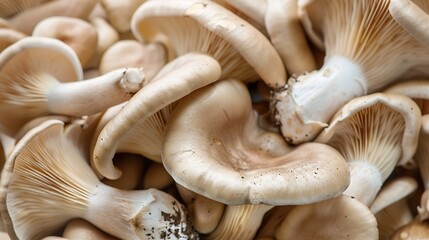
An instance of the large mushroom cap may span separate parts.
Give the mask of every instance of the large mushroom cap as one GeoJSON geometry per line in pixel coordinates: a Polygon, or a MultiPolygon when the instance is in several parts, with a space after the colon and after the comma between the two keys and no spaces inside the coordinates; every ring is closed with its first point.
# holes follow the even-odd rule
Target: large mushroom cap
{"type": "Polygon", "coordinates": [[[179,102],[168,123],[165,132],[162,156],[164,165],[176,182],[193,191],[218,201],[228,204],[241,204],[245,203],[258,204],[301,204],[314,202],[333,197],[341,193],[348,184],[348,168],[342,156],[332,148],[326,145],[315,143],[304,144],[291,151],[290,147],[286,145],[281,136],[275,133],[267,132],[257,126],[257,114],[252,111],[249,93],[243,84],[234,80],[225,80],[200,90],[179,102]]]}
{"type": "MultiPolygon", "coordinates": [[[[41,85],[46,85],[42,79],[55,79],[62,82],[69,82],[83,79],[83,72],[77,56],[72,49],[59,40],[39,37],[28,37],[19,41],[5,49],[0,55],[0,102],[1,108],[0,122],[2,126],[2,131],[12,136],[28,121],[37,116],[42,112],[48,112],[46,105],[46,98],[40,96],[46,96],[45,92],[29,96],[29,92],[37,88],[44,89],[41,85]]],[[[53,80],[48,82],[55,85],[56,81],[53,80]]]]}
{"type": "Polygon", "coordinates": [[[281,59],[267,38],[250,24],[220,5],[212,1],[194,0],[177,1],[173,0],[152,0],[144,3],[137,9],[132,19],[131,28],[136,38],[142,41],[160,41],[169,49],[168,54],[172,57],[192,51],[207,53],[215,58],[222,66],[223,78],[235,78],[247,81],[253,81],[258,79],[258,75],[271,87],[276,88],[285,85],[286,75],[281,59]]]}

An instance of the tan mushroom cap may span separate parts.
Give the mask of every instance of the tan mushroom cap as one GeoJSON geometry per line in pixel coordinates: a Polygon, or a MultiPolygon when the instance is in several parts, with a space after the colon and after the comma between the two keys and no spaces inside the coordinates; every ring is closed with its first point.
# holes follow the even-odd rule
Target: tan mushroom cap
{"type": "Polygon", "coordinates": [[[408,0],[390,0],[389,10],[391,14],[400,25],[402,26],[412,35],[418,40],[424,44],[429,47],[429,28],[427,24],[429,21],[429,5],[427,1],[423,0],[416,0],[412,1],[408,0]]]}
{"type": "Polygon", "coordinates": [[[78,18],[62,16],[55,16],[46,18],[38,23],[33,30],[32,36],[47,37],[58,39],[64,42],[72,48],[76,53],[82,66],[86,66],[94,55],[96,51],[98,38],[96,29],[88,22],[78,18]]]}
{"type": "Polygon", "coordinates": [[[409,205],[408,204],[407,199],[401,199],[383,209],[374,215],[377,220],[380,239],[390,239],[393,233],[399,229],[399,228],[404,226],[412,222],[415,218],[414,214],[409,205]]]}
{"type": "Polygon", "coordinates": [[[345,195],[342,195],[336,198],[308,205],[297,206],[291,210],[282,223],[277,229],[276,234],[276,240],[283,240],[292,239],[301,240],[313,239],[324,240],[339,239],[374,240],[378,239],[377,223],[375,217],[368,208],[357,200],[345,195]]]}
{"type": "Polygon", "coordinates": [[[200,90],[180,101],[172,115],[165,131],[162,155],[163,164],[176,182],[197,193],[218,201],[231,205],[248,203],[276,205],[309,203],[337,196],[347,187],[349,179],[348,168],[344,158],[334,149],[324,144],[310,143],[302,145],[292,150],[283,140],[279,134],[266,131],[257,126],[257,113],[252,111],[250,96],[245,86],[236,80],[224,80],[200,90]]]}
{"type": "Polygon", "coordinates": [[[382,185],[397,165],[404,165],[408,160],[412,158],[416,150],[421,120],[420,109],[410,98],[400,95],[376,93],[370,95],[357,98],[349,102],[338,111],[331,121],[329,127],[325,128],[315,141],[325,143],[334,147],[342,154],[349,164],[351,175],[351,183],[343,194],[354,196],[368,206],[371,204],[382,185]]]}
{"type": "Polygon", "coordinates": [[[112,25],[114,26],[117,31],[121,32],[125,32],[130,31],[130,25],[131,19],[136,9],[147,0],[123,0],[119,1],[115,0],[100,0],[101,5],[102,5],[106,12],[107,18],[112,25]]]}
{"type": "Polygon", "coordinates": [[[1,207],[3,217],[9,233],[15,239],[38,239],[51,235],[64,227],[70,219],[82,218],[93,224],[105,232],[122,239],[136,239],[140,236],[152,236],[157,238],[161,236],[193,239],[195,235],[190,226],[184,207],[171,196],[163,192],[152,189],[136,191],[128,191],[116,189],[101,183],[85,160],[86,156],[82,155],[77,146],[69,140],[63,131],[63,122],[52,120],[43,123],[30,131],[20,140],[10,156],[2,173],[1,186],[1,207]]]}
{"type": "Polygon", "coordinates": [[[0,28],[0,52],[4,50],[6,48],[19,40],[20,40],[27,36],[26,35],[20,32],[13,29],[5,28],[0,28]]]}
{"type": "Polygon", "coordinates": [[[0,2],[0,17],[2,18],[6,18],[16,14],[30,8],[34,7],[50,0],[4,0],[0,2]]]}
{"type": "Polygon", "coordinates": [[[222,67],[223,74],[221,78],[235,78],[246,81],[253,81],[258,79],[258,75],[269,87],[276,88],[283,86],[286,80],[286,73],[281,60],[279,56],[267,38],[250,24],[220,5],[212,1],[196,0],[185,0],[180,2],[173,0],[152,0],[144,3],[138,8],[133,16],[131,26],[132,31],[138,40],[145,42],[161,41],[167,48],[170,58],[192,51],[203,52],[212,56],[219,62],[222,67]]]}
{"type": "Polygon", "coordinates": [[[103,128],[98,137],[94,148],[92,160],[94,168],[104,176],[110,179],[115,179],[119,177],[121,173],[116,169],[112,163],[112,159],[122,139],[135,130],[135,128],[154,116],[158,112],[184,97],[197,89],[207,85],[219,79],[221,73],[221,69],[219,63],[211,57],[204,54],[196,53],[188,53],[172,61],[161,69],[157,76],[133,96],[119,113],[111,120],[103,128]]]}
{"type": "Polygon", "coordinates": [[[407,225],[402,227],[395,232],[390,238],[392,240],[421,240],[428,239],[429,237],[429,224],[426,222],[422,222],[418,220],[413,221],[407,225]]]}
{"type": "Polygon", "coordinates": [[[65,228],[63,232],[63,236],[64,238],[74,240],[72,239],[81,240],[119,240],[119,239],[108,234],[102,231],[90,223],[82,219],[76,219],[71,221],[70,221],[65,228]]]}

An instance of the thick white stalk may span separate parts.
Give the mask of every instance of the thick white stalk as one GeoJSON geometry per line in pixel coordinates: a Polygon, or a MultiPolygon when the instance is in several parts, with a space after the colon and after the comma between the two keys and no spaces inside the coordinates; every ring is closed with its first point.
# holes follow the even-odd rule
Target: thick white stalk
{"type": "Polygon", "coordinates": [[[48,101],[48,108],[52,113],[76,116],[80,116],[97,113],[105,110],[110,107],[128,100],[143,86],[144,75],[141,69],[134,68],[124,69],[118,69],[98,77],[82,81],[63,83],[58,84],[49,92],[48,101]]]}
{"type": "Polygon", "coordinates": [[[363,72],[358,64],[347,58],[339,56],[334,56],[327,60],[321,69],[310,73],[298,76],[296,79],[290,79],[285,90],[281,92],[277,92],[274,99],[277,113],[276,118],[280,123],[283,136],[291,143],[296,144],[313,140],[327,124],[337,110],[350,100],[363,95],[367,94],[367,84],[363,72]]]}

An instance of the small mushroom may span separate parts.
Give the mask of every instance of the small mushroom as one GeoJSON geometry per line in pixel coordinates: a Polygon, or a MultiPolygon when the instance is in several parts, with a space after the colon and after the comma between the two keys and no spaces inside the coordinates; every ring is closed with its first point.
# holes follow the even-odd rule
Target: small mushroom
{"type": "Polygon", "coordinates": [[[42,123],[26,133],[17,144],[7,161],[1,177],[0,197],[2,214],[9,235],[14,239],[39,239],[53,234],[65,226],[68,221],[77,218],[84,219],[105,232],[121,239],[139,239],[151,236],[155,238],[193,239],[197,237],[187,219],[186,209],[173,197],[161,191],[153,189],[143,190],[122,190],[110,187],[100,182],[92,170],[76,145],[64,134],[63,123],[57,120],[50,120],[42,123]]]}
{"type": "Polygon", "coordinates": [[[419,107],[409,98],[401,95],[376,93],[366,96],[356,98],[345,105],[335,114],[330,123],[328,128],[324,129],[315,141],[328,144],[339,150],[349,164],[351,175],[351,180],[349,185],[344,194],[355,197],[368,206],[372,203],[385,180],[389,177],[396,165],[403,165],[414,155],[417,145],[420,126],[421,116],[419,107]]]}
{"type": "Polygon", "coordinates": [[[409,224],[398,229],[390,238],[390,240],[421,240],[428,239],[429,237],[429,223],[427,222],[422,222],[418,220],[414,220],[409,224]]]}
{"type": "Polygon", "coordinates": [[[62,41],[72,48],[76,53],[82,66],[85,67],[94,55],[96,50],[98,38],[96,29],[88,22],[78,18],[61,16],[54,16],[46,18],[38,23],[35,27],[32,33],[32,36],[47,37],[58,39],[62,41]]]}
{"type": "Polygon", "coordinates": [[[408,0],[390,0],[389,10],[394,19],[412,35],[418,40],[424,44],[429,48],[429,28],[427,24],[429,21],[429,2],[422,0],[416,0],[412,1],[408,0]]]}
{"type": "MultiPolygon", "coordinates": [[[[122,140],[127,139],[127,135],[135,132],[136,128],[147,124],[151,125],[151,119],[155,120],[158,111],[162,110],[195,90],[218,80],[221,73],[221,69],[218,62],[214,59],[204,54],[194,53],[189,53],[172,61],[161,69],[157,76],[131,98],[114,118],[109,121],[103,128],[97,138],[93,153],[92,163],[95,169],[108,179],[115,179],[120,177],[121,173],[113,165],[112,160],[122,140]],[[162,93],[162,98],[159,97],[162,93]]],[[[155,136],[160,136],[156,134],[159,129],[150,129],[149,135],[155,133],[155,136]]],[[[159,126],[159,123],[154,122],[153,126],[159,126]]],[[[160,153],[155,150],[156,155],[160,156],[160,153]]],[[[149,139],[143,139],[139,141],[148,141],[149,139]]],[[[160,139],[154,139],[157,141],[162,142],[160,139]]],[[[161,145],[156,147],[161,150],[161,145]]],[[[138,133],[136,137],[140,137],[138,133]]],[[[166,124],[161,122],[161,125],[166,124]]]]}
{"type": "Polygon", "coordinates": [[[289,213],[277,229],[275,236],[277,240],[300,239],[315,239],[322,240],[337,239],[374,240],[378,239],[377,223],[375,217],[365,205],[349,196],[342,195],[332,199],[306,205],[295,206],[289,213]]]}
{"type": "Polygon", "coordinates": [[[0,55],[0,109],[2,113],[0,117],[3,132],[12,136],[27,122],[36,117],[52,114],[61,114],[71,116],[81,116],[96,113],[127,100],[143,86],[144,73],[139,69],[134,68],[126,69],[119,69],[98,77],[82,81],[82,69],[76,55],[71,48],[64,43],[56,39],[37,37],[28,37],[17,42],[6,49],[0,55]]]}
{"type": "MultiPolygon", "coordinates": [[[[429,65],[429,48],[421,44],[395,21],[388,10],[390,0],[350,0],[344,1],[306,0],[298,2],[299,13],[304,27],[309,38],[319,47],[325,49],[326,53],[323,65],[319,70],[294,76],[288,80],[288,84],[282,90],[276,91],[272,99],[275,119],[281,127],[282,133],[288,142],[296,144],[313,140],[326,127],[333,116],[342,106],[353,98],[373,93],[379,91],[388,85],[415,71],[415,68],[427,70],[429,65]]],[[[425,71],[421,75],[428,76],[429,72],[425,71]]]]}
{"type": "Polygon", "coordinates": [[[132,18],[131,29],[135,37],[142,42],[160,42],[167,48],[168,60],[189,52],[201,52],[206,53],[216,59],[222,67],[222,74],[221,79],[230,78],[246,81],[254,81],[260,78],[269,86],[273,88],[278,88],[284,85],[286,80],[286,73],[281,60],[275,49],[266,37],[253,26],[222,6],[213,1],[197,0],[185,0],[181,1],[171,0],[150,0],[141,5],[136,11],[132,18]]]}
{"type": "Polygon", "coordinates": [[[348,167],[342,156],[335,150],[327,145],[318,143],[309,143],[293,149],[287,145],[280,135],[260,128],[257,124],[257,114],[252,109],[250,96],[244,84],[235,80],[223,80],[199,90],[183,99],[179,102],[167,124],[165,132],[162,153],[162,161],[166,169],[177,183],[197,193],[212,199],[229,205],[250,204],[284,205],[291,204],[306,204],[337,196],[346,188],[349,182],[348,167]]]}

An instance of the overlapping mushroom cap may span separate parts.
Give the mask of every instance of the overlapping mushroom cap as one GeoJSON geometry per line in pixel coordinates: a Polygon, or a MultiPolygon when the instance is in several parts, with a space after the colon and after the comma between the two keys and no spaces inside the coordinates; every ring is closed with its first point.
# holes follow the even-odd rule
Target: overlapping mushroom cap
{"type": "Polygon", "coordinates": [[[342,192],[348,184],[348,168],[342,156],[335,150],[327,145],[315,143],[309,143],[293,149],[287,145],[279,134],[268,132],[258,127],[256,113],[252,111],[250,97],[244,85],[234,80],[224,80],[200,90],[179,102],[168,123],[165,133],[162,154],[162,160],[164,165],[176,182],[193,191],[218,201],[228,204],[270,204],[274,205],[311,203],[336,196],[342,192]]]}
{"type": "Polygon", "coordinates": [[[132,19],[131,28],[136,38],[143,42],[149,42],[158,41],[164,44],[168,51],[169,59],[194,51],[207,53],[216,59],[222,67],[222,78],[234,78],[246,81],[254,81],[260,77],[269,86],[275,88],[281,87],[285,83],[286,74],[281,59],[267,38],[250,24],[220,5],[212,1],[196,0],[172,1],[160,0],[150,0],[141,5],[136,11],[132,19]]]}

